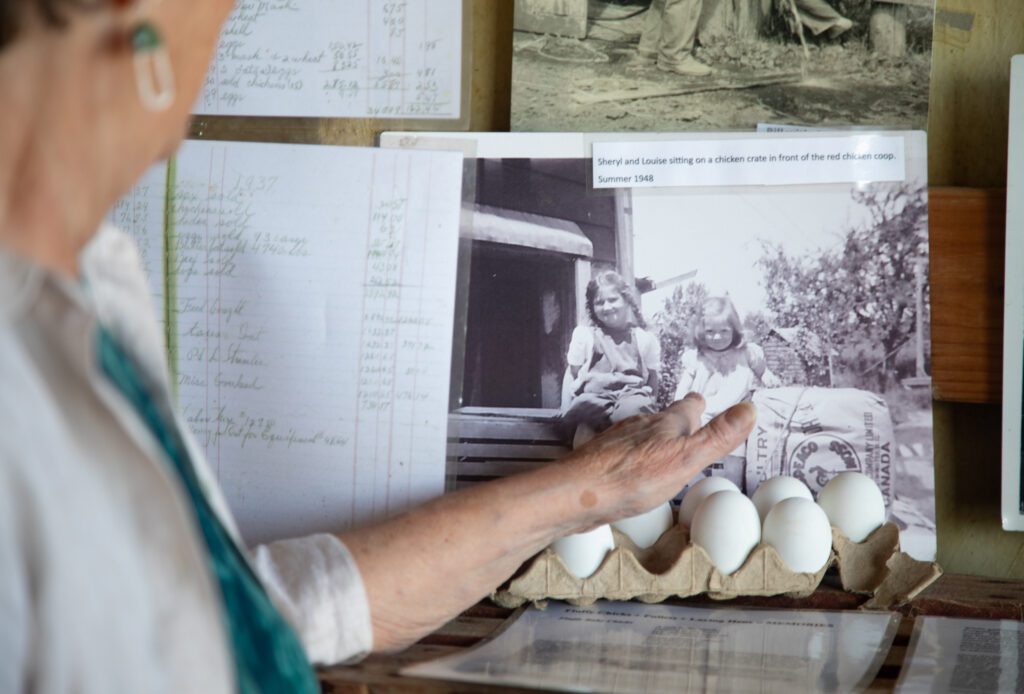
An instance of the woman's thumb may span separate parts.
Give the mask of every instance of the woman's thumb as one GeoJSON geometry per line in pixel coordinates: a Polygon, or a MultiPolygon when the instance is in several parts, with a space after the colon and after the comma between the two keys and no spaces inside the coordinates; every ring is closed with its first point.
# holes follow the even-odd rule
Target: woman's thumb
{"type": "Polygon", "coordinates": [[[744,442],[755,424],[757,414],[755,406],[749,402],[742,402],[719,414],[691,436],[691,454],[702,466],[720,459],[744,442]]]}

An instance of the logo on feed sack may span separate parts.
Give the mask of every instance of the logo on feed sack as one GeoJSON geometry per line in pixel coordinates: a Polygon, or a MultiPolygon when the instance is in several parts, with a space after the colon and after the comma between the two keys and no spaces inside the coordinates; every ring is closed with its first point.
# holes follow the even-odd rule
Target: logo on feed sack
{"type": "Polygon", "coordinates": [[[833,477],[840,472],[856,471],[863,472],[863,466],[853,446],[843,439],[832,434],[820,433],[804,439],[793,451],[788,461],[792,476],[799,479],[812,488],[820,489],[833,477]]]}

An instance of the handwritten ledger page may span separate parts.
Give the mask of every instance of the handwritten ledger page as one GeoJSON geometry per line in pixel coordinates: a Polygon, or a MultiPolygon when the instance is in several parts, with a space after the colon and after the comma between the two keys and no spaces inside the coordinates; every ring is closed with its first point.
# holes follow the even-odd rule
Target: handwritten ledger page
{"type": "Polygon", "coordinates": [[[165,292],[164,241],[167,170],[166,162],[152,167],[122,199],[118,201],[107,217],[108,222],[132,236],[139,250],[149,283],[158,319],[163,323],[165,315],[165,292]]]}
{"type": "Polygon", "coordinates": [[[454,119],[460,117],[462,55],[462,0],[288,0],[268,2],[240,0],[227,21],[195,112],[214,115],[406,118],[454,119]]]}
{"type": "Polygon", "coordinates": [[[175,160],[169,192],[174,219],[168,233],[174,297],[171,310],[178,342],[171,346],[180,406],[217,474],[247,542],[253,543],[324,530],[336,530],[387,516],[443,492],[462,155],[311,146],[187,142],[175,160]]]}

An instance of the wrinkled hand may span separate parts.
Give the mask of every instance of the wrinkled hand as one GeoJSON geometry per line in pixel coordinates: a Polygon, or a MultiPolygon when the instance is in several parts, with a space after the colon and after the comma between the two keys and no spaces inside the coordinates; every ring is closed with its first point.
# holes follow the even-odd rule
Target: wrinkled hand
{"type": "Polygon", "coordinates": [[[639,386],[643,384],[644,380],[638,376],[609,373],[592,373],[587,375],[582,392],[599,393],[616,390],[620,389],[627,386],[639,386]]]}
{"type": "Polygon", "coordinates": [[[699,394],[691,393],[657,414],[636,416],[618,423],[571,454],[564,462],[581,467],[581,504],[595,506],[602,523],[642,513],[675,496],[684,485],[705,467],[735,449],[747,436],[755,423],[756,409],[748,401],[733,406],[702,427],[700,423],[705,401],[699,394]]]}

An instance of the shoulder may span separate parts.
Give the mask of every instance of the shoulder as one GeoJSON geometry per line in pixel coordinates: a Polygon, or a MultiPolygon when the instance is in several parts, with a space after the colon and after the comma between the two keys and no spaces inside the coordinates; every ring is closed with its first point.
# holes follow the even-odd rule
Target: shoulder
{"type": "Polygon", "coordinates": [[[32,434],[44,431],[44,422],[58,420],[55,405],[59,396],[48,392],[46,373],[64,371],[63,361],[54,354],[55,348],[43,341],[35,350],[27,346],[34,338],[37,327],[34,323],[21,322],[18,326],[0,318],[0,382],[4,385],[0,390],[0,447],[0,469],[9,469],[13,462],[23,458],[19,453],[30,448],[47,445],[45,440],[38,440],[32,434]]]}
{"type": "Polygon", "coordinates": [[[61,474],[74,462],[73,447],[65,446],[66,432],[60,428],[69,415],[58,406],[63,394],[51,392],[46,384],[46,370],[61,371],[61,362],[49,359],[51,352],[47,343],[34,351],[28,351],[17,328],[0,321],[0,422],[0,555],[14,552],[13,556],[0,556],[0,583],[10,579],[17,566],[43,553],[45,530],[53,525],[53,516],[64,512],[61,504],[54,504],[53,489],[74,488],[73,478],[61,474]]]}
{"type": "Polygon", "coordinates": [[[581,366],[588,358],[588,353],[593,350],[594,340],[593,327],[583,325],[574,328],[568,349],[567,358],[568,363],[573,366],[581,366]]]}
{"type": "Polygon", "coordinates": [[[570,341],[571,345],[575,345],[581,348],[594,342],[595,336],[595,330],[592,326],[586,325],[581,325],[574,328],[570,341]]]}

